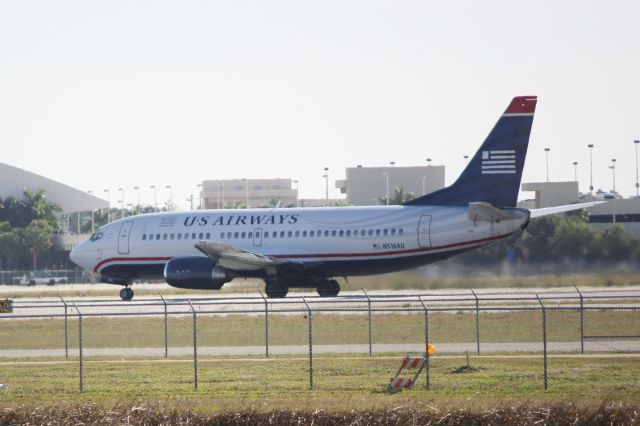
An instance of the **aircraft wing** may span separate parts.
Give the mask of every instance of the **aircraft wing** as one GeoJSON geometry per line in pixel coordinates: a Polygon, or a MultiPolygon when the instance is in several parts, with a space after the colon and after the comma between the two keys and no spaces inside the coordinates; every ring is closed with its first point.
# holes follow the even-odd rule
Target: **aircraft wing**
{"type": "Polygon", "coordinates": [[[253,271],[269,267],[280,267],[294,262],[284,261],[255,253],[226,244],[210,241],[200,241],[194,245],[199,250],[213,260],[217,261],[220,266],[233,270],[253,271]]]}
{"type": "Polygon", "coordinates": [[[582,209],[594,206],[600,204],[607,202],[605,201],[594,201],[590,202],[558,206],[535,209],[530,209],[530,217],[533,218],[570,211],[582,209]]]}

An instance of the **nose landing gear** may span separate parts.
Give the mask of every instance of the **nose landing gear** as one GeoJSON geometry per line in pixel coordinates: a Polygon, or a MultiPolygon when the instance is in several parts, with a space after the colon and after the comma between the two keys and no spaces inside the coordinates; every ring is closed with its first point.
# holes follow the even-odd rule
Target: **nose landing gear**
{"type": "Polygon", "coordinates": [[[134,295],[134,292],[132,288],[126,287],[120,290],[120,296],[123,301],[127,301],[132,299],[134,295]]]}

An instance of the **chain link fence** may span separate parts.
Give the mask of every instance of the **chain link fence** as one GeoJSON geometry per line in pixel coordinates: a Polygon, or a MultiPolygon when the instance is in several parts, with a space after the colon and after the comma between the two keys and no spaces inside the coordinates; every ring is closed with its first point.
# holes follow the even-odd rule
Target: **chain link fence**
{"type": "MultiPolygon", "coordinates": [[[[640,355],[640,291],[579,291],[572,292],[516,293],[460,292],[445,294],[372,295],[367,293],[336,298],[290,297],[281,300],[262,297],[223,297],[198,299],[166,298],[140,298],[126,303],[101,299],[59,298],[5,303],[0,316],[0,362],[21,367],[21,386],[41,394],[90,390],[108,393],[112,388],[129,389],[134,395],[170,385],[175,392],[194,392],[204,388],[224,393],[302,391],[307,389],[385,391],[405,355],[423,356],[429,342],[437,348],[415,387],[432,390],[457,392],[472,389],[480,380],[486,389],[511,388],[524,392],[556,386],[561,388],[572,381],[593,381],[599,367],[592,364],[593,357],[640,355]]],[[[0,383],[12,374],[0,374],[0,383]]]]}

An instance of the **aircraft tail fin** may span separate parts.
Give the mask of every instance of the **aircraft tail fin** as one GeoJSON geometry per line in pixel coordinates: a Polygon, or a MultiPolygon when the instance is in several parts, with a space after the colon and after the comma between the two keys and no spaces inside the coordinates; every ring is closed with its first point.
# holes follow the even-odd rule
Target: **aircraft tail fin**
{"type": "Polygon", "coordinates": [[[492,130],[480,148],[473,157],[459,178],[450,186],[407,202],[405,205],[442,205],[465,206],[473,202],[485,202],[497,207],[514,207],[516,203],[537,101],[537,96],[520,96],[513,99],[492,130]]]}

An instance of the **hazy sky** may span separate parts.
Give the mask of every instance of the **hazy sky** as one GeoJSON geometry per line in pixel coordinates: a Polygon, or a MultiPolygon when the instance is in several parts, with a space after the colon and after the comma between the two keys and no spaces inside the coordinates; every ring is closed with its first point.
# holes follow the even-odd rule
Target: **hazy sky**
{"type": "MultiPolygon", "coordinates": [[[[344,178],[344,167],[363,165],[423,165],[427,156],[446,167],[446,183],[452,182],[464,166],[463,154],[473,155],[513,95],[539,95],[539,99],[523,181],[545,180],[545,147],[550,147],[550,180],[573,180],[573,161],[577,161],[581,191],[589,189],[588,144],[594,143],[594,187],[608,190],[612,187],[611,159],[616,157],[616,188],[626,196],[635,195],[635,139],[640,139],[640,2],[634,1],[341,1],[63,1],[16,1],[0,0],[0,160],[85,190],[127,188],[127,202],[134,201],[133,185],[144,187],[143,203],[154,199],[149,185],[174,186],[174,200],[185,208],[187,197],[203,179],[286,177],[299,179],[303,198],[321,198],[324,194],[323,167],[329,166],[331,180],[344,178]]],[[[158,198],[168,198],[167,190],[161,190],[158,198]]]]}

